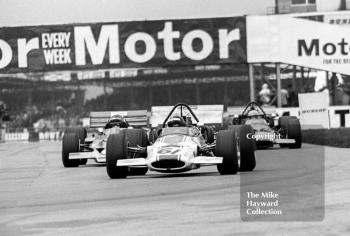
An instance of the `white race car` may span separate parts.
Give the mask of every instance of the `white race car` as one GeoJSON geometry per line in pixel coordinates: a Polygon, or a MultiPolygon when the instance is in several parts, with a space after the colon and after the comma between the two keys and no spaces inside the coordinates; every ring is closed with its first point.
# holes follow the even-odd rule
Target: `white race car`
{"type": "Polygon", "coordinates": [[[189,106],[182,103],[180,103],[174,106],[164,121],[161,129],[157,130],[155,136],[155,141],[149,145],[149,140],[144,130],[123,130],[117,134],[111,134],[108,138],[106,148],[106,165],[107,173],[110,178],[126,178],[130,173],[131,168],[135,169],[140,167],[140,173],[145,174],[147,170],[156,171],[164,173],[172,173],[185,172],[194,169],[200,168],[201,166],[216,165],[220,174],[235,174],[239,171],[252,171],[255,167],[256,163],[255,158],[255,141],[251,139],[246,139],[246,134],[254,131],[249,125],[243,125],[240,129],[219,131],[215,141],[213,130],[206,126],[200,124],[198,119],[189,106]],[[192,125],[192,117],[196,122],[192,125]]]}
{"type": "Polygon", "coordinates": [[[87,130],[81,127],[67,129],[63,137],[62,144],[62,160],[64,167],[75,167],[86,164],[88,159],[92,159],[97,163],[106,163],[106,142],[110,134],[116,134],[125,129],[135,128],[139,128],[147,125],[147,111],[141,111],[117,112],[91,112],[90,117],[90,126],[94,131],[87,135],[87,130]]]}

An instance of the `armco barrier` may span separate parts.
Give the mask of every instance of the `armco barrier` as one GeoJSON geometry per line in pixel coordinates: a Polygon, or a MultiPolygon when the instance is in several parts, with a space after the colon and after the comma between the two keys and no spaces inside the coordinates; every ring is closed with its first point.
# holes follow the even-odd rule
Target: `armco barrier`
{"type": "Polygon", "coordinates": [[[0,143],[5,141],[5,129],[0,128],[0,143]]]}
{"type": "Polygon", "coordinates": [[[3,141],[7,142],[18,141],[27,141],[31,142],[46,141],[60,141],[62,138],[62,133],[58,132],[59,131],[41,132],[36,132],[32,131],[30,132],[26,131],[24,132],[10,132],[4,133],[4,137],[3,141]]]}
{"type": "Polygon", "coordinates": [[[40,141],[44,140],[49,141],[60,141],[62,137],[62,132],[61,135],[59,131],[51,131],[49,132],[39,132],[38,135],[40,141]]]}
{"type": "Polygon", "coordinates": [[[11,133],[5,133],[5,142],[10,141],[28,141],[29,139],[29,133],[27,132],[15,132],[11,133]]]}

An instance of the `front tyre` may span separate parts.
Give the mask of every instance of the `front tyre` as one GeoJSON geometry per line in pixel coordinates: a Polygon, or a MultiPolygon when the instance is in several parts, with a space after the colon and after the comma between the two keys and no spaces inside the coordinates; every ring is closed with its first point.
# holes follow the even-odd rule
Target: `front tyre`
{"type": "Polygon", "coordinates": [[[235,136],[235,132],[232,130],[223,130],[218,133],[217,137],[215,154],[217,155],[215,156],[223,157],[223,161],[222,164],[218,164],[217,167],[218,170],[221,175],[236,174],[239,168],[238,164],[237,147],[237,140],[235,136]]]}
{"type": "MultiPolygon", "coordinates": [[[[147,147],[149,144],[149,142],[146,131],[142,129],[128,129],[130,130],[126,130],[126,134],[128,142],[130,147],[138,147],[136,146],[147,147]]],[[[134,168],[130,168],[129,171],[129,175],[144,175],[147,173],[148,169],[148,167],[138,167],[134,168]]],[[[141,157],[146,158],[146,157],[139,154],[135,154],[133,158],[137,158],[141,157]]]]}
{"type": "Polygon", "coordinates": [[[129,170],[130,169],[126,166],[118,167],[117,165],[117,161],[121,159],[126,159],[127,157],[127,143],[126,139],[125,130],[122,130],[120,133],[116,134],[112,134],[108,136],[106,147],[106,168],[108,176],[112,179],[122,178],[126,178],[128,174],[129,170]]]}
{"type": "Polygon", "coordinates": [[[214,142],[214,132],[213,128],[212,128],[208,126],[204,126],[202,129],[202,133],[204,140],[205,138],[206,143],[210,144],[214,142]]]}
{"type": "Polygon", "coordinates": [[[88,160],[86,159],[80,159],[79,161],[79,165],[86,165],[88,160]]]}
{"type": "Polygon", "coordinates": [[[249,125],[243,125],[239,127],[239,132],[237,133],[239,145],[240,155],[240,171],[253,171],[256,165],[255,153],[256,147],[256,143],[254,139],[250,139],[246,136],[249,134],[254,134],[254,129],[249,125]]]}
{"type": "Polygon", "coordinates": [[[85,139],[87,136],[87,132],[85,128],[81,127],[75,127],[73,128],[66,128],[65,133],[65,134],[69,134],[73,133],[77,135],[80,142],[82,144],[84,143],[85,139]]]}
{"type": "Polygon", "coordinates": [[[63,136],[62,145],[62,160],[63,166],[67,168],[72,167],[78,167],[80,163],[80,160],[70,160],[69,157],[69,153],[75,152],[79,152],[79,139],[77,135],[73,133],[68,133],[63,136]]]}
{"type": "Polygon", "coordinates": [[[288,120],[288,135],[287,135],[289,139],[294,139],[295,141],[295,143],[293,144],[289,144],[289,148],[292,149],[297,149],[301,148],[302,144],[302,140],[301,129],[300,123],[298,119],[294,117],[290,117],[288,120]]]}

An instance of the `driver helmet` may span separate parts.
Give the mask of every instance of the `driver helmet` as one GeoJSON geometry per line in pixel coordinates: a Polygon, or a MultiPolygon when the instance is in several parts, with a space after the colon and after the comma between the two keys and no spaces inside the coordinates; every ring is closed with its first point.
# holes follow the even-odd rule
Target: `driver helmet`
{"type": "Polygon", "coordinates": [[[169,119],[167,123],[169,128],[170,127],[176,127],[185,126],[185,124],[183,118],[182,118],[179,116],[174,116],[170,118],[169,119]]]}
{"type": "Polygon", "coordinates": [[[250,110],[252,111],[249,111],[247,115],[249,119],[254,119],[255,118],[256,119],[261,117],[261,115],[258,111],[254,110],[250,110]]]}
{"type": "Polygon", "coordinates": [[[111,117],[108,123],[112,126],[110,127],[119,126],[121,128],[127,128],[129,126],[128,123],[125,118],[120,115],[115,115],[111,117]]]}
{"type": "Polygon", "coordinates": [[[98,130],[98,135],[103,135],[104,133],[104,129],[100,127],[101,128],[98,128],[97,132],[98,130]]]}

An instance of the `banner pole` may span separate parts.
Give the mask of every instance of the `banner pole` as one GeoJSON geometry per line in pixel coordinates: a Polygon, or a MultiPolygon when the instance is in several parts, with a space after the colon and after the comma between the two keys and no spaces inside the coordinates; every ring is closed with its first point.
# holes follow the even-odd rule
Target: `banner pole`
{"type": "Polygon", "coordinates": [[[276,63],[276,73],[277,89],[277,107],[282,107],[281,92],[281,82],[280,67],[280,63],[276,63]]]}
{"type": "Polygon", "coordinates": [[[249,67],[249,78],[250,94],[250,101],[255,101],[255,88],[254,79],[253,64],[249,63],[248,65],[249,67]]]}

